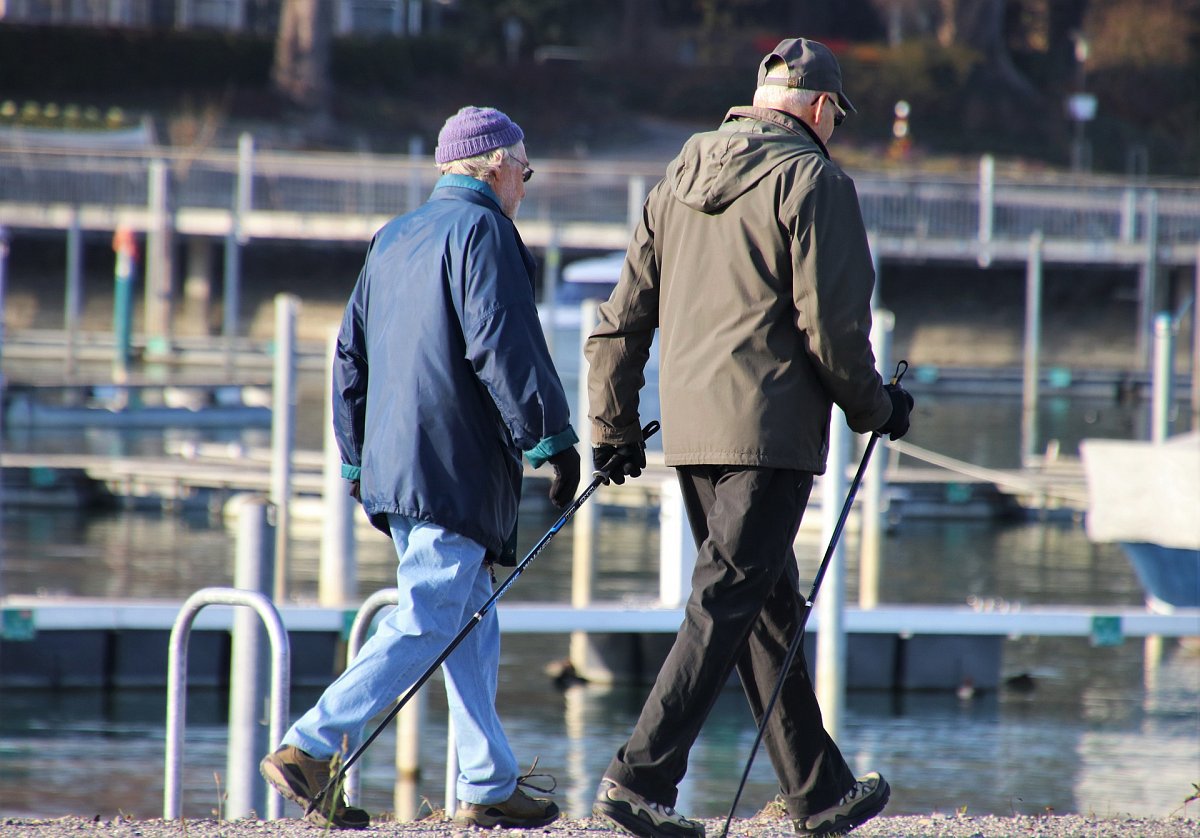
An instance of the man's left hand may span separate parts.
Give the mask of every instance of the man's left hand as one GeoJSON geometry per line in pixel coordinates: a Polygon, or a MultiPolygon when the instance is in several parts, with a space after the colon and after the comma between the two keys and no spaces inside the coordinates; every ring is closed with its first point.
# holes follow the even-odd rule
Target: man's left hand
{"type": "Polygon", "coordinates": [[[566,507],[573,499],[580,480],[580,456],[574,447],[568,447],[563,450],[549,457],[547,461],[554,468],[554,474],[549,493],[549,498],[556,507],[561,508],[566,507]]]}

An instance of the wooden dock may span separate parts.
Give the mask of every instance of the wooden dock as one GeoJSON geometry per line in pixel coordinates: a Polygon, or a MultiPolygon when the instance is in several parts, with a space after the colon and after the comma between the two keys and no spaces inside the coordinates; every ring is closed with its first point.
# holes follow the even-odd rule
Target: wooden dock
{"type": "MultiPolygon", "coordinates": [[[[231,444],[187,444],[164,456],[112,456],[69,454],[0,453],[0,468],[4,469],[6,503],[36,505],[40,502],[57,502],[64,493],[73,493],[82,499],[108,496],[128,502],[161,502],[167,505],[244,493],[263,493],[270,489],[270,450],[231,444]]],[[[913,517],[1000,517],[1026,510],[1063,510],[1075,514],[1086,508],[1086,489],[1081,467],[1074,459],[1023,469],[991,469],[978,467],[901,442],[887,444],[920,464],[889,465],[885,471],[890,500],[902,515],[913,517]]],[[[639,479],[603,488],[599,494],[601,504],[629,507],[656,506],[662,481],[675,480],[674,470],[663,465],[661,453],[651,452],[647,470],[639,479]]],[[[316,451],[295,451],[292,458],[292,487],[296,497],[318,498],[323,490],[323,455],[316,451]]],[[[526,468],[526,480],[548,480],[549,471],[526,468]]],[[[813,503],[819,503],[820,491],[813,491],[813,503]]]]}

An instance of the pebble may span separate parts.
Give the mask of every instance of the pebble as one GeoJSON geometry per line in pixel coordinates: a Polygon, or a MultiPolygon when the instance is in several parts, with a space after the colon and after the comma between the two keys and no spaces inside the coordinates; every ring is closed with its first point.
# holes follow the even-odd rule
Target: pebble
{"type": "MultiPolygon", "coordinates": [[[[1174,818],[1095,817],[1079,815],[1019,816],[1013,817],[950,815],[939,814],[878,817],[850,833],[855,838],[1200,838],[1200,812],[1185,812],[1174,818]]],[[[0,822],[1,836],[36,836],[44,838],[83,834],[116,838],[323,838],[328,831],[298,819],[221,821],[205,819],[142,820],[71,817],[48,819],[9,817],[0,822]]],[[[564,819],[541,829],[480,831],[458,828],[447,821],[431,819],[415,822],[378,821],[365,831],[344,835],[418,836],[478,836],[483,835],[538,838],[542,836],[596,838],[606,835],[622,835],[598,819],[564,819]]],[[[727,838],[783,838],[794,835],[787,821],[772,816],[733,820],[727,838]]],[[[723,817],[704,821],[708,838],[719,836],[724,825],[723,817]]]]}

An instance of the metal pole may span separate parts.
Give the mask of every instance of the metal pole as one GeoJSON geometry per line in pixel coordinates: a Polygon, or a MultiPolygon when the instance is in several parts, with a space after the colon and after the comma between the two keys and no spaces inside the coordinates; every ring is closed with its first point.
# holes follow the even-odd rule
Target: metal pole
{"type": "Polygon", "coordinates": [[[273,383],[271,489],[270,499],[276,505],[275,600],[280,603],[287,601],[292,457],[294,444],[295,408],[297,398],[295,376],[295,323],[300,301],[295,295],[280,294],[275,297],[275,358],[273,383]]]}
{"type": "Polygon", "coordinates": [[[238,147],[238,167],[234,209],[236,221],[235,227],[239,244],[246,244],[250,237],[245,232],[245,221],[253,206],[254,142],[253,136],[246,132],[239,134],[238,147]]]}
{"type": "Polygon", "coordinates": [[[253,179],[253,138],[244,132],[239,138],[238,151],[238,170],[234,193],[230,205],[230,223],[225,238],[224,261],[224,279],[222,313],[222,331],[225,353],[226,375],[231,377],[235,367],[236,338],[240,327],[239,321],[241,276],[241,248],[249,238],[243,232],[245,214],[252,205],[251,191],[253,179]]]}
{"type": "MultiPolygon", "coordinates": [[[[266,626],[271,648],[271,674],[269,740],[273,742],[281,742],[289,720],[290,649],[287,633],[276,609],[269,599],[260,593],[227,588],[205,588],[196,592],[185,601],[176,619],[169,638],[164,783],[164,820],[172,820],[181,817],[183,747],[186,716],[188,640],[195,617],[204,606],[214,604],[239,605],[253,607],[266,626]]],[[[267,806],[267,817],[274,820],[280,816],[283,801],[278,794],[270,794],[267,806]]]]}
{"type": "MultiPolygon", "coordinates": [[[[595,504],[588,504],[577,510],[573,522],[572,545],[571,605],[575,608],[585,608],[590,605],[595,574],[594,565],[594,552],[598,515],[595,504]]],[[[592,446],[591,422],[589,417],[588,378],[589,366],[584,351],[587,338],[598,322],[598,305],[593,299],[580,302],[580,333],[578,347],[577,403],[575,412],[577,431],[583,447],[584,472],[589,471],[592,446]]],[[[578,674],[586,678],[592,674],[592,645],[586,632],[574,632],[570,636],[568,658],[578,674]]]]}
{"type": "Polygon", "coordinates": [[[643,175],[632,175],[628,181],[627,204],[627,218],[630,228],[635,228],[641,219],[643,206],[646,198],[646,181],[643,175]]]}
{"type": "MultiPolygon", "coordinates": [[[[347,666],[353,661],[368,638],[369,632],[375,617],[384,607],[395,606],[398,602],[398,591],[395,587],[377,591],[366,599],[359,608],[348,634],[347,643],[347,666]]],[[[359,801],[359,773],[357,768],[352,766],[346,771],[344,789],[348,802],[355,803],[359,801]]],[[[405,715],[410,712],[410,706],[417,700],[423,701],[424,692],[419,692],[412,702],[402,708],[400,725],[403,730],[406,726],[405,715]]],[[[419,739],[413,742],[413,760],[412,765],[416,774],[420,772],[416,761],[419,748],[419,739]]],[[[397,745],[397,762],[401,745],[398,738],[397,745]]]]}
{"type": "Polygon", "coordinates": [[[444,793],[445,802],[444,806],[446,819],[452,819],[457,809],[457,781],[459,769],[454,726],[452,717],[448,714],[447,719],[447,742],[446,749],[444,793]]]}
{"type": "MultiPolygon", "coordinates": [[[[229,737],[226,766],[227,798],[224,815],[229,821],[265,811],[268,789],[257,769],[258,761],[275,743],[269,742],[260,720],[268,693],[268,645],[265,629],[256,614],[240,608],[233,617],[229,711],[229,737]]],[[[244,501],[240,508],[233,584],[237,589],[270,595],[273,588],[274,532],[269,520],[271,510],[269,502],[263,497],[253,497],[244,501]]]]}
{"type": "Polygon", "coordinates": [[[1200,432],[1200,244],[1198,244],[1196,253],[1195,276],[1195,283],[1193,291],[1192,311],[1193,317],[1192,328],[1191,391],[1192,429],[1200,432]]]}
{"type": "Polygon", "coordinates": [[[1156,192],[1148,191],[1145,200],[1145,258],[1139,274],[1139,313],[1137,341],[1140,368],[1145,370],[1151,361],[1155,314],[1160,308],[1158,301],[1157,264],[1158,217],[1156,192]]]}
{"type": "Polygon", "coordinates": [[[393,805],[397,821],[412,821],[418,817],[420,800],[419,792],[420,770],[420,735],[424,720],[427,691],[419,691],[411,702],[400,711],[397,726],[397,740],[395,760],[395,782],[393,794],[393,805]]]}
{"type": "Polygon", "coordinates": [[[144,329],[147,354],[167,354],[170,350],[170,328],[172,285],[170,212],[169,207],[169,171],[164,160],[151,160],[149,170],[149,186],[148,209],[150,217],[145,250],[144,295],[144,329]]]}
{"type": "Polygon", "coordinates": [[[1158,443],[1164,442],[1170,434],[1170,413],[1172,398],[1173,358],[1174,353],[1172,319],[1169,313],[1164,312],[1157,315],[1154,321],[1154,335],[1151,418],[1150,425],[1151,441],[1158,443]]]}
{"type": "Polygon", "coordinates": [[[137,254],[137,247],[132,230],[125,226],[118,226],[113,239],[113,248],[116,255],[114,274],[114,319],[113,324],[115,349],[113,371],[113,382],[119,384],[127,383],[129,374],[131,337],[133,269],[137,254]]]}
{"type": "MultiPolygon", "coordinates": [[[[325,413],[323,490],[324,510],[320,557],[318,595],[320,604],[324,606],[344,606],[357,595],[355,523],[354,515],[356,503],[349,493],[349,484],[341,477],[341,456],[333,428],[332,399],[327,398],[325,413]]],[[[327,362],[328,371],[326,393],[332,393],[332,372],[337,344],[337,329],[331,333],[327,362]]]]}
{"type": "Polygon", "coordinates": [[[65,373],[69,380],[77,373],[77,344],[80,325],[82,287],[82,235],[78,207],[74,207],[71,212],[69,226],[67,232],[67,266],[64,314],[64,326],[66,341],[65,373]]]}
{"type": "Polygon", "coordinates": [[[235,230],[231,229],[226,235],[224,254],[224,283],[222,307],[222,332],[225,349],[226,374],[231,377],[235,367],[235,343],[239,327],[240,289],[240,248],[235,230]]]}
{"type": "Polygon", "coordinates": [[[984,268],[991,263],[990,248],[993,236],[994,220],[994,189],[995,161],[992,155],[986,154],[980,157],[979,169],[978,228],[977,234],[979,249],[977,260],[979,265],[984,268]]]}
{"type": "Polygon", "coordinates": [[[1040,366],[1040,342],[1043,253],[1044,241],[1043,234],[1039,231],[1030,236],[1027,259],[1024,352],[1022,402],[1022,428],[1021,433],[1022,463],[1028,465],[1034,460],[1038,433],[1037,419],[1040,366]]]}
{"type": "MultiPolygon", "coordinates": [[[[0,224],[0,361],[2,360],[6,342],[6,330],[4,318],[6,291],[6,276],[9,247],[8,230],[0,224]]],[[[0,454],[4,451],[4,420],[6,404],[6,384],[3,373],[3,366],[0,362],[0,454]]],[[[0,537],[0,596],[4,596],[3,572],[5,555],[4,540],[0,537]]],[[[3,480],[0,480],[0,535],[3,531],[3,516],[4,508],[3,480]]]]}
{"type": "Polygon", "coordinates": [[[670,478],[662,480],[660,492],[660,606],[670,608],[682,607],[690,597],[692,575],[697,557],[695,542],[684,507],[681,489],[677,480],[670,478]]]}
{"type": "Polygon", "coordinates": [[[421,163],[424,152],[423,147],[423,139],[418,135],[411,135],[408,142],[408,157],[411,164],[411,171],[407,181],[406,196],[407,211],[411,211],[421,205],[426,197],[422,189],[422,180],[418,164],[421,163]]]}
{"type": "MultiPolygon", "coordinates": [[[[549,322],[544,331],[551,358],[555,356],[558,331],[555,320],[555,312],[560,280],[561,250],[559,243],[559,225],[551,225],[544,258],[542,299],[545,310],[550,313],[549,322]]],[[[581,337],[586,337],[586,333],[581,326],[581,337]]]]}
{"type": "MultiPolygon", "coordinates": [[[[845,587],[844,548],[839,538],[834,547],[821,595],[816,605],[818,619],[817,642],[816,689],[826,731],[834,739],[839,739],[844,705],[845,643],[844,621],[845,587]]],[[[843,412],[835,406],[831,419],[827,469],[821,480],[821,507],[822,539],[832,543],[846,489],[846,474],[850,433],[843,412]]]]}
{"type": "MultiPolygon", "coordinates": [[[[859,607],[864,610],[874,608],[878,604],[881,557],[884,527],[885,507],[883,499],[886,486],[886,461],[883,457],[870,461],[866,475],[860,521],[859,607]]],[[[886,378],[890,368],[891,340],[895,319],[892,312],[885,310],[876,310],[873,315],[871,341],[876,359],[876,369],[886,378]]]]}

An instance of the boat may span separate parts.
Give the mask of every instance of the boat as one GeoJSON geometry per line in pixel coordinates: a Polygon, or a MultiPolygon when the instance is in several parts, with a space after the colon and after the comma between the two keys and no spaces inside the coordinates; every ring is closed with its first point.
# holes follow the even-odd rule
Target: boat
{"type": "Polygon", "coordinates": [[[1152,610],[1168,613],[1180,608],[1200,608],[1200,432],[1191,432],[1159,442],[1101,439],[1084,440],[1080,447],[1088,491],[1088,502],[1085,526],[1091,542],[1119,544],[1129,559],[1144,590],[1147,604],[1152,610]]]}

